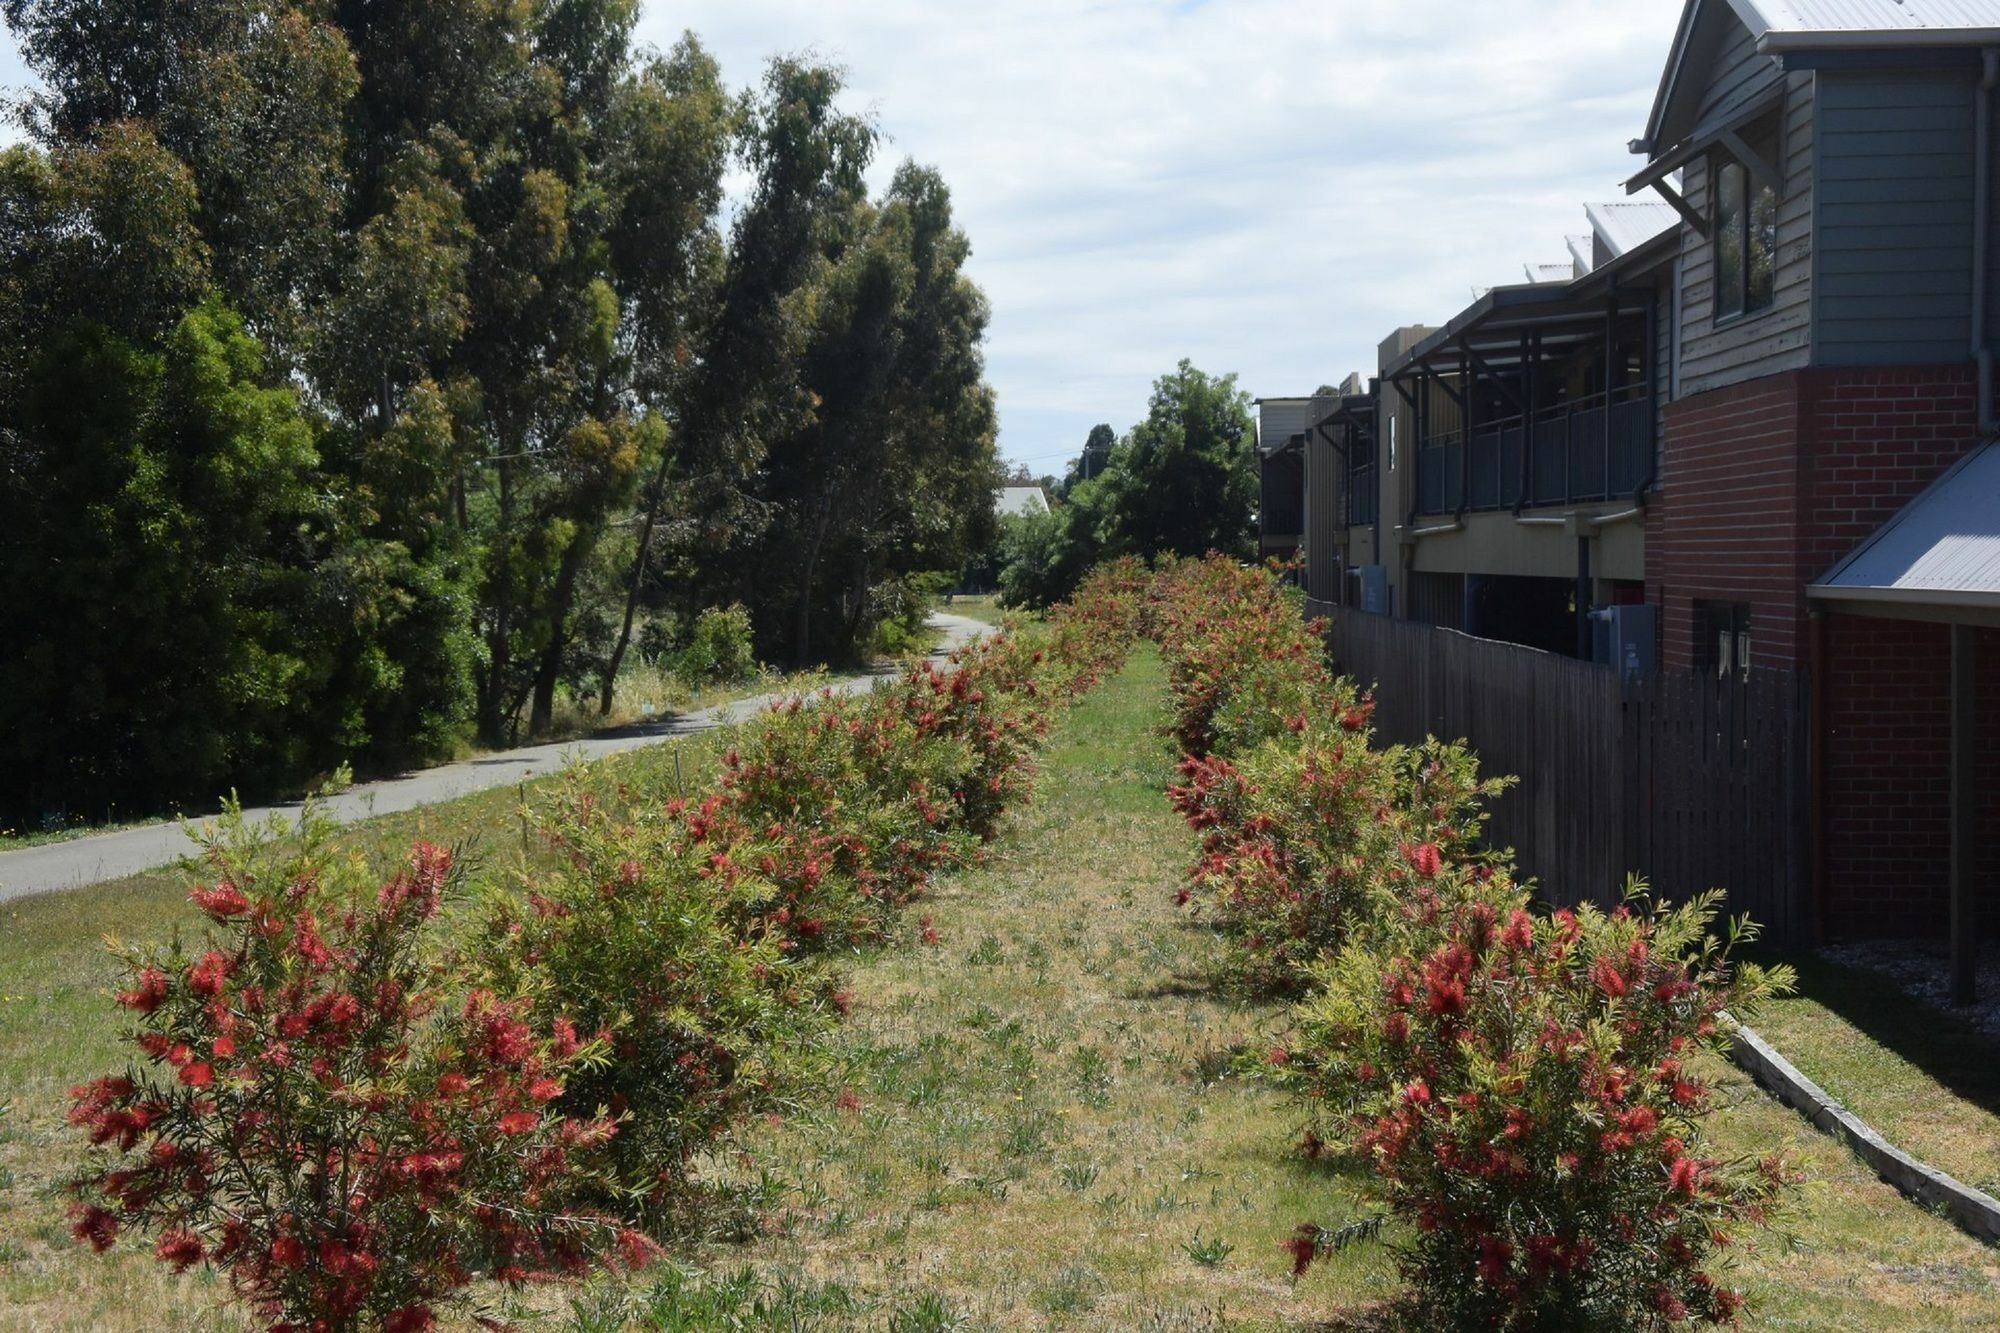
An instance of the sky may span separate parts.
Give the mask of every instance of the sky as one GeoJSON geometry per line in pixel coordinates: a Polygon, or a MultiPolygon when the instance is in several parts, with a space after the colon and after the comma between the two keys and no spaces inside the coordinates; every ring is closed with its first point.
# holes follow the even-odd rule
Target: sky
{"type": "MultiPolygon", "coordinates": [[[[941,169],[975,251],[970,270],[993,304],[987,368],[1000,402],[1002,454],[1038,474],[1059,474],[1097,421],[1123,431],[1144,415],[1152,382],[1184,357],[1262,397],[1301,394],[1375,367],[1377,344],[1398,325],[1444,322],[1486,287],[1523,280],[1523,264],[1565,260],[1564,236],[1587,231],[1582,204],[1623,197],[1619,183],[1637,167],[1624,144],[1641,133],[1680,10],[1679,0],[996,0],[976,5],[913,0],[646,0],[638,40],[664,48],[690,28],[717,54],[732,85],[751,85],[770,55],[811,51],[848,69],[852,106],[872,113],[884,136],[877,185],[908,157],[941,169]]],[[[9,41],[0,53],[0,85],[19,86],[28,78],[9,41]]]]}

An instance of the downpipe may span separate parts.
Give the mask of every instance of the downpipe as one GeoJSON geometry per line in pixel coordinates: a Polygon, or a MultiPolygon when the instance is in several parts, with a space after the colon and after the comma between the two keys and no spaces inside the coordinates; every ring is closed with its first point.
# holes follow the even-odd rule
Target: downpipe
{"type": "Polygon", "coordinates": [[[1988,336],[1988,308],[1990,301],[1990,237],[1992,181],[1992,105],[1995,88],[2000,86],[2000,47],[1983,50],[1983,76],[1978,89],[1975,111],[1974,216],[1973,262],[1972,353],[1976,364],[1979,432],[1984,439],[1995,432],[1993,353],[1988,336]]]}

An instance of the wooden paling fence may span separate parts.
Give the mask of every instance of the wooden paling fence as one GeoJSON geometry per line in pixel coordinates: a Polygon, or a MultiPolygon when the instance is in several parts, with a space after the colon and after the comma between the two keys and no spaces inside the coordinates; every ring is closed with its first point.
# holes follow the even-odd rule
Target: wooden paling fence
{"type": "Polygon", "coordinates": [[[1385,741],[1463,740],[1478,752],[1484,773],[1512,775],[1518,780],[1492,807],[1491,840],[1515,848],[1520,865],[1550,903],[1616,902],[1628,873],[1639,873],[1665,896],[1680,899],[1712,887],[1728,891],[1727,911],[1751,914],[1773,939],[1799,938],[1805,930],[1806,699],[1802,681],[1787,672],[1758,672],[1745,681],[1720,681],[1704,673],[1657,675],[1626,682],[1608,667],[1411,622],[1344,610],[1335,615],[1330,647],[1339,669],[1375,690],[1377,731],[1385,741]]]}

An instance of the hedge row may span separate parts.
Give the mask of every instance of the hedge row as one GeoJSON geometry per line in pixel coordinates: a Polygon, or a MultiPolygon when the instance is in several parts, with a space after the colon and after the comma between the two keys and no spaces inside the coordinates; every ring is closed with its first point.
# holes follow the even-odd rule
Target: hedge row
{"type": "Polygon", "coordinates": [[[316,812],[287,837],[227,820],[191,899],[208,919],[205,942],[132,952],[118,1003],[133,1015],[135,1058],[126,1071],[72,1090],[72,1118],[93,1145],[73,1182],[75,1235],[103,1251],[126,1229],[148,1232],[163,1263],[220,1269],[254,1315],[275,1329],[426,1329],[480,1277],[511,1284],[647,1262],[700,1201],[699,1156],[748,1113],[787,1110],[826,1091],[816,1052],[846,1009],[835,949],[898,940],[897,916],[937,874],[965,863],[1030,790],[1035,752],[1056,713],[1116,668],[1137,634],[1142,573],[1121,565],[1101,572],[1032,636],[998,631],[939,664],[921,663],[863,697],[791,698],[743,727],[713,786],[688,797],[640,786],[601,795],[574,772],[530,816],[549,853],[510,882],[465,886],[462,855],[423,843],[388,883],[367,882],[316,812]]]}
{"type": "MultiPolygon", "coordinates": [[[[1483,804],[1500,789],[1461,745],[1377,746],[1369,700],[1326,668],[1321,633],[1273,573],[1214,559],[1167,566],[1154,586],[1146,623],[1168,661],[1176,737],[1187,752],[1171,796],[1201,840],[1180,899],[1221,931],[1247,980],[1297,995],[1289,1036],[1258,1063],[1260,1071],[1297,1093],[1314,1117],[1303,1148],[1354,1167],[1386,1211],[1339,1227],[1302,1226],[1290,1244],[1299,1274],[1328,1250],[1389,1225],[1413,1316],[1456,1328],[1623,1329],[1734,1321],[1743,1298],[1715,1278],[1724,1252],[1783,1201],[1794,1183],[1782,1160],[1731,1161],[1714,1152],[1705,1125],[1716,1104],[1699,1056],[1727,1042],[1727,1018],[1790,984],[1788,973],[1735,963],[1712,933],[1719,895],[1675,906],[1656,902],[1634,881],[1617,908],[1536,911],[1508,853],[1485,845],[1483,804]]],[[[1755,933],[1739,920],[1727,928],[1731,946],[1755,933]]]]}

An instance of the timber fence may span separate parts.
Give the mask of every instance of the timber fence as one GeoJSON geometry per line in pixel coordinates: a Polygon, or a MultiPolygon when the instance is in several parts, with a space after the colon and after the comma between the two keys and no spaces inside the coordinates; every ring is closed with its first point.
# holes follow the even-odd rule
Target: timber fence
{"type": "Polygon", "coordinates": [[[1515,848],[1522,871],[1537,878],[1540,895],[1554,905],[1615,902],[1629,873],[1641,874],[1661,894],[1677,901],[1712,887],[1728,891],[1726,911],[1753,915],[1774,942],[1805,937],[1809,883],[1805,854],[1807,701],[1804,679],[1788,672],[1758,670],[1745,681],[1690,671],[1625,679],[1608,667],[1408,621],[1343,610],[1334,613],[1330,647],[1338,669],[1375,690],[1377,731],[1385,741],[1462,740],[1478,752],[1484,772],[1518,779],[1492,806],[1491,842],[1515,848]]]}

